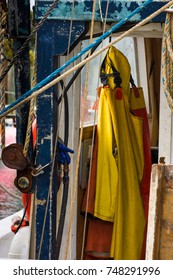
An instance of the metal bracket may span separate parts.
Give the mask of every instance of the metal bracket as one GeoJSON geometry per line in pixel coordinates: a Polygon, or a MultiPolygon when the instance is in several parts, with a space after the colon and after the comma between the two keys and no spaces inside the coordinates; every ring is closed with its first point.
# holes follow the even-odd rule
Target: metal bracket
{"type": "Polygon", "coordinates": [[[17,176],[14,181],[15,186],[23,193],[33,192],[32,189],[32,174],[31,176],[32,165],[30,161],[23,155],[23,149],[22,145],[16,144],[12,144],[3,149],[2,154],[2,159],[3,163],[9,168],[18,170],[17,171],[17,176]]]}

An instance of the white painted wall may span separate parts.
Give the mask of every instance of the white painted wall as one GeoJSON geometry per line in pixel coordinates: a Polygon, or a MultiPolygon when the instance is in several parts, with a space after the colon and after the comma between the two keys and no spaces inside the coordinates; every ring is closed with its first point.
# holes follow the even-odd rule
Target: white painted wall
{"type": "MultiPolygon", "coordinates": [[[[77,154],[79,138],[80,114],[80,105],[81,87],[80,83],[81,83],[80,75],[76,80],[73,85],[68,92],[69,108],[69,136],[68,147],[74,150],[74,155],[70,155],[71,159],[69,177],[70,177],[69,194],[67,208],[66,216],[63,235],[61,248],[60,255],[60,259],[64,261],[66,252],[68,234],[70,223],[71,213],[73,210],[72,220],[72,224],[70,236],[70,240],[68,248],[68,259],[72,260],[76,260],[76,238],[77,216],[77,191],[75,196],[75,200],[73,201],[74,188],[79,187],[75,185],[76,169],[77,154]],[[72,205],[74,202],[74,207],[72,210],[72,205]]],[[[66,57],[61,57],[60,65],[62,65],[65,61],[63,60],[68,60],[80,51],[80,44],[79,44],[70,55],[66,57]]],[[[60,135],[63,139],[64,113],[62,109],[60,124],[60,135]]],[[[65,85],[67,84],[71,77],[71,75],[64,80],[65,85]]],[[[61,201],[61,193],[59,193],[59,201],[61,201]]],[[[58,208],[57,210],[59,213],[60,205],[58,202],[58,208]]],[[[76,61],[75,64],[76,64],[80,61],[76,61]]]]}

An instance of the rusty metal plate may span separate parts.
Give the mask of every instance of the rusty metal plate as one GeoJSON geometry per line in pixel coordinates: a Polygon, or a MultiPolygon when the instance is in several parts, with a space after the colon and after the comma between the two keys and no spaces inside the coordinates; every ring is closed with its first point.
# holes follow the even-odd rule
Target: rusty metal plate
{"type": "Polygon", "coordinates": [[[23,193],[33,193],[32,188],[32,176],[30,171],[27,167],[25,170],[18,170],[17,172],[17,176],[14,181],[15,186],[23,193]]]}
{"type": "Polygon", "coordinates": [[[8,168],[20,170],[24,170],[29,164],[29,163],[26,157],[24,157],[23,153],[23,149],[22,145],[16,144],[12,144],[3,149],[2,154],[2,160],[3,162],[8,168]]]}

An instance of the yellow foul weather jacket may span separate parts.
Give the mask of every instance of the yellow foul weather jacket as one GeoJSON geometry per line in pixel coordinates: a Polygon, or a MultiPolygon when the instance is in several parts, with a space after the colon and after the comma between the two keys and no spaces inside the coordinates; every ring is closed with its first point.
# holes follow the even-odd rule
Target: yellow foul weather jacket
{"type": "Polygon", "coordinates": [[[130,66],[126,57],[118,50],[112,46],[108,51],[103,62],[101,69],[101,74],[112,74],[116,68],[122,81],[118,82],[118,88],[113,76],[107,75],[107,85],[102,88],[100,96],[98,116],[98,124],[97,128],[98,134],[98,153],[97,164],[96,187],[95,199],[94,216],[100,219],[113,222],[113,230],[110,256],[115,259],[120,260],[127,260],[140,259],[144,233],[145,224],[145,220],[142,202],[140,192],[140,184],[142,179],[144,163],[142,129],[142,119],[134,116],[131,112],[129,103],[130,89],[130,66]]]}

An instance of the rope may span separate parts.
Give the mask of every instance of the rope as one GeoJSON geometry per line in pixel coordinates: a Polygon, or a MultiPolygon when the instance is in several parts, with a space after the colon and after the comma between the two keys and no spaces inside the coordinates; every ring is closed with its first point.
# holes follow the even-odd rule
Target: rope
{"type": "MultiPolygon", "coordinates": [[[[27,156],[29,148],[30,140],[31,138],[32,126],[34,115],[35,103],[36,99],[34,98],[32,98],[30,102],[30,106],[28,120],[26,135],[24,146],[23,153],[25,157],[27,156]]],[[[36,42],[35,45],[36,45],[35,48],[34,67],[34,73],[32,83],[33,86],[35,86],[37,82],[37,37],[36,35],[35,42],[36,42]]]]}
{"type": "Polygon", "coordinates": [[[173,112],[173,82],[172,84],[173,76],[173,36],[172,32],[173,32],[172,28],[173,20],[173,16],[171,13],[167,13],[166,18],[164,30],[163,44],[162,47],[162,80],[164,92],[169,106],[172,112],[173,112]]]}
{"type": "Polygon", "coordinates": [[[123,19],[117,24],[105,33],[104,35],[100,36],[98,40],[96,40],[86,48],[71,59],[65,64],[59,68],[41,82],[34,88],[27,92],[6,108],[0,113],[0,118],[6,115],[26,102],[28,102],[34,95],[34,97],[40,94],[60,81],[77,69],[81,67],[87,63],[89,61],[118,42],[119,41],[128,36],[133,32],[147,23],[162,12],[164,12],[166,8],[169,8],[172,4],[173,6],[173,0],[172,0],[161,8],[131,28],[102,48],[96,52],[94,53],[89,57],[79,63],[49,83],[47,82],[63,70],[72,62],[73,62],[77,59],[85,52],[91,48],[95,46],[95,44],[101,41],[111,35],[111,33],[117,29],[123,24],[128,21],[128,19],[141,10],[144,5],[145,3],[145,7],[147,1],[142,5],[142,7],[140,6],[131,13],[124,19],[123,19]],[[36,87],[41,89],[36,90],[36,87]]]}
{"type": "Polygon", "coordinates": [[[44,16],[39,22],[36,27],[35,27],[22,46],[17,52],[14,57],[10,62],[6,69],[2,72],[2,74],[0,78],[0,84],[5,77],[11,68],[14,64],[19,58],[30,41],[37,32],[39,29],[43,24],[46,20],[59,1],[60,0],[55,0],[52,4],[48,10],[45,14],[44,16]]]}
{"type": "Polygon", "coordinates": [[[59,81],[64,78],[76,69],[77,69],[86,64],[86,63],[118,41],[127,36],[138,28],[145,24],[150,20],[162,12],[171,5],[172,1],[164,6],[156,12],[139,23],[135,26],[118,38],[119,38],[119,40],[115,40],[94,54],[89,58],[84,60],[78,64],[74,67],[65,72],[63,75],[57,77],[58,74],[76,60],[78,59],[85,53],[96,46],[106,38],[108,37],[119,28],[119,27],[128,22],[129,19],[138,13],[151,2],[153,1],[151,0],[146,0],[146,1],[132,12],[125,18],[124,18],[117,23],[101,36],[98,38],[79,53],[72,58],[67,61],[66,63],[56,70],[30,90],[24,94],[6,108],[0,113],[0,118],[6,111],[10,112],[16,108],[18,103],[23,104],[22,101],[25,99],[24,103],[28,101],[32,98],[31,96],[34,91],[36,95],[40,94],[41,93],[48,88],[55,84],[59,81]],[[48,84],[53,78],[54,80],[52,83],[48,84]],[[50,85],[46,88],[45,85],[50,85]]]}
{"type": "MultiPolygon", "coordinates": [[[[77,157],[76,168],[76,172],[74,182],[73,192],[72,201],[70,212],[69,224],[68,229],[66,245],[65,256],[65,260],[67,260],[68,255],[69,245],[71,237],[70,235],[72,226],[74,209],[77,190],[78,175],[79,169],[80,157],[82,141],[83,131],[84,122],[85,110],[85,106],[87,98],[88,90],[89,72],[89,70],[90,66],[88,62],[87,66],[86,73],[85,85],[83,101],[81,115],[81,125],[79,141],[77,157]]],[[[94,0],[93,4],[92,17],[91,25],[90,38],[90,44],[92,41],[93,37],[94,23],[94,19],[96,7],[96,0],[94,0]]],[[[90,57],[90,51],[88,57],[90,57]]]]}
{"type": "Polygon", "coordinates": [[[7,193],[15,198],[19,199],[20,201],[21,199],[21,197],[14,193],[10,191],[5,187],[0,184],[0,188],[7,193]]]}
{"type": "Polygon", "coordinates": [[[99,6],[100,14],[101,22],[103,22],[103,17],[101,4],[101,0],[99,0],[99,6]]]}
{"type": "MultiPolygon", "coordinates": [[[[0,5],[0,76],[3,71],[4,71],[5,65],[5,40],[6,30],[7,18],[7,14],[4,8],[2,2],[0,5]]],[[[1,84],[0,82],[0,108],[2,111],[5,107],[5,82],[4,80],[1,84]]],[[[1,127],[1,145],[2,151],[5,147],[5,118],[2,118],[1,121],[0,125],[1,127]]]]}

